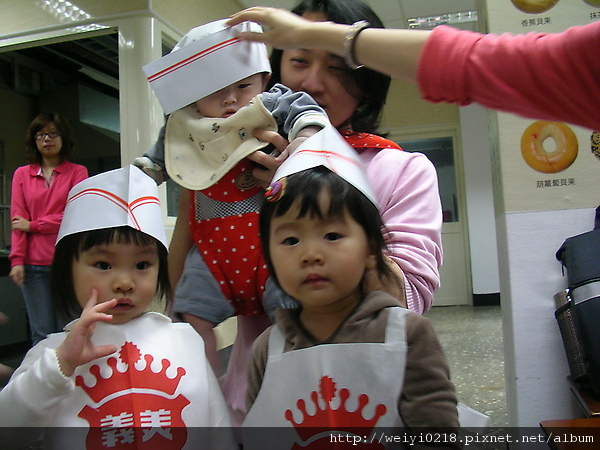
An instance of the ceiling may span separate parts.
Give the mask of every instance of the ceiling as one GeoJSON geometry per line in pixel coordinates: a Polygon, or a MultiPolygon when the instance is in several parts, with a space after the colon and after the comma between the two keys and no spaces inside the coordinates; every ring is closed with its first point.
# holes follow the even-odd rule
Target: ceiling
{"type": "Polygon", "coordinates": [[[87,79],[91,82],[98,82],[113,89],[118,89],[118,81],[119,74],[117,33],[78,39],[23,49],[17,53],[32,59],[41,64],[57,68],[66,73],[78,74],[77,77],[87,79]]]}
{"type": "MultiPolygon", "coordinates": [[[[478,10],[479,0],[363,0],[374,10],[388,28],[408,28],[408,18],[427,17],[478,10]]],[[[298,2],[295,0],[237,0],[246,7],[255,6],[260,5],[278,7],[286,9],[290,9],[298,2]]],[[[479,27],[477,22],[462,22],[464,23],[451,24],[458,28],[479,31],[479,27]]]]}

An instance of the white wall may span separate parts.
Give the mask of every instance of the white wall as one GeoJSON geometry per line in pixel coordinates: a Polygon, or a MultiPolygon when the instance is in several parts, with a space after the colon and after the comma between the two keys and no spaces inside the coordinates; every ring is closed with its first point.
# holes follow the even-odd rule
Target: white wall
{"type": "Polygon", "coordinates": [[[477,105],[460,108],[464,172],[466,189],[473,286],[473,293],[489,293],[501,291],[507,403],[509,426],[530,427],[537,428],[541,420],[580,417],[581,413],[567,382],[569,371],[559,330],[554,315],[554,294],[566,288],[566,278],[562,273],[560,264],[554,254],[566,237],[589,231],[593,226],[595,210],[591,208],[552,211],[500,214],[495,220],[491,157],[489,148],[488,115],[485,109],[477,105]]]}
{"type": "Polygon", "coordinates": [[[492,178],[492,171],[488,132],[488,117],[487,110],[475,104],[459,109],[460,115],[463,167],[466,191],[466,200],[473,293],[478,294],[498,293],[500,289],[496,232],[492,178]]]}
{"type": "Polygon", "coordinates": [[[509,426],[536,427],[541,420],[581,417],[581,412],[575,405],[574,397],[570,392],[566,378],[569,372],[564,349],[554,314],[554,294],[564,289],[566,285],[566,277],[562,275],[561,266],[554,256],[566,237],[592,230],[595,210],[590,208],[554,211],[510,213],[498,219],[503,323],[509,426]]]}

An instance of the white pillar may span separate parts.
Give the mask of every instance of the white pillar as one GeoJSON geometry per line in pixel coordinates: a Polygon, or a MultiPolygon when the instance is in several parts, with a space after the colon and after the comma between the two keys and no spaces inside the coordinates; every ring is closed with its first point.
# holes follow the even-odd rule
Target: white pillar
{"type": "Polygon", "coordinates": [[[122,22],[119,26],[119,57],[120,111],[121,141],[121,159],[122,165],[131,164],[136,157],[141,155],[155,142],[157,134],[164,121],[163,111],[154,95],[142,70],[143,66],[157,59],[162,57],[161,28],[156,19],[145,17],[133,17],[122,22]]]}

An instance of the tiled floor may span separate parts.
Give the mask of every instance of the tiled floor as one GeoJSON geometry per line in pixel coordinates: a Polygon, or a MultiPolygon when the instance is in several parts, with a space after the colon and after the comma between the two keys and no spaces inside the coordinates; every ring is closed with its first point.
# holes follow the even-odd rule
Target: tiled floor
{"type": "MultiPolygon", "coordinates": [[[[507,427],[502,339],[501,312],[499,306],[476,307],[462,306],[451,306],[449,307],[435,307],[426,314],[433,323],[450,365],[452,378],[456,386],[460,402],[489,416],[491,427],[507,427]]],[[[21,348],[9,353],[0,351],[0,362],[16,367],[20,362],[27,348],[21,348]]],[[[228,353],[225,348],[222,353],[225,358],[228,353]]],[[[4,382],[0,379],[0,388],[4,382]]]]}
{"type": "Polygon", "coordinates": [[[456,387],[460,402],[490,417],[489,427],[506,427],[508,423],[506,409],[504,367],[501,314],[500,306],[473,307],[467,306],[433,307],[426,315],[433,323],[450,365],[452,378],[456,387]]]}

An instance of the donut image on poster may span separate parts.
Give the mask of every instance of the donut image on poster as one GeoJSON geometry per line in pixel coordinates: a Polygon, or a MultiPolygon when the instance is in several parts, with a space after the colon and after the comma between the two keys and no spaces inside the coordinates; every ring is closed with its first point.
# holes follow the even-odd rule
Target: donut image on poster
{"type": "Polygon", "coordinates": [[[559,0],[510,0],[516,8],[523,12],[531,14],[537,14],[542,13],[547,11],[553,7],[557,4],[559,0]]]}
{"type": "Polygon", "coordinates": [[[560,122],[542,121],[536,121],[526,128],[521,138],[521,152],[524,160],[531,168],[539,172],[546,173],[555,173],[563,171],[570,166],[576,159],[578,152],[578,143],[576,135],[570,127],[564,123],[560,122]]]}
{"type": "Polygon", "coordinates": [[[584,0],[584,2],[591,6],[598,7],[600,7],[600,0],[584,0]]]}
{"type": "Polygon", "coordinates": [[[593,131],[591,137],[591,151],[593,155],[600,159],[600,132],[598,131],[593,131]]]}

